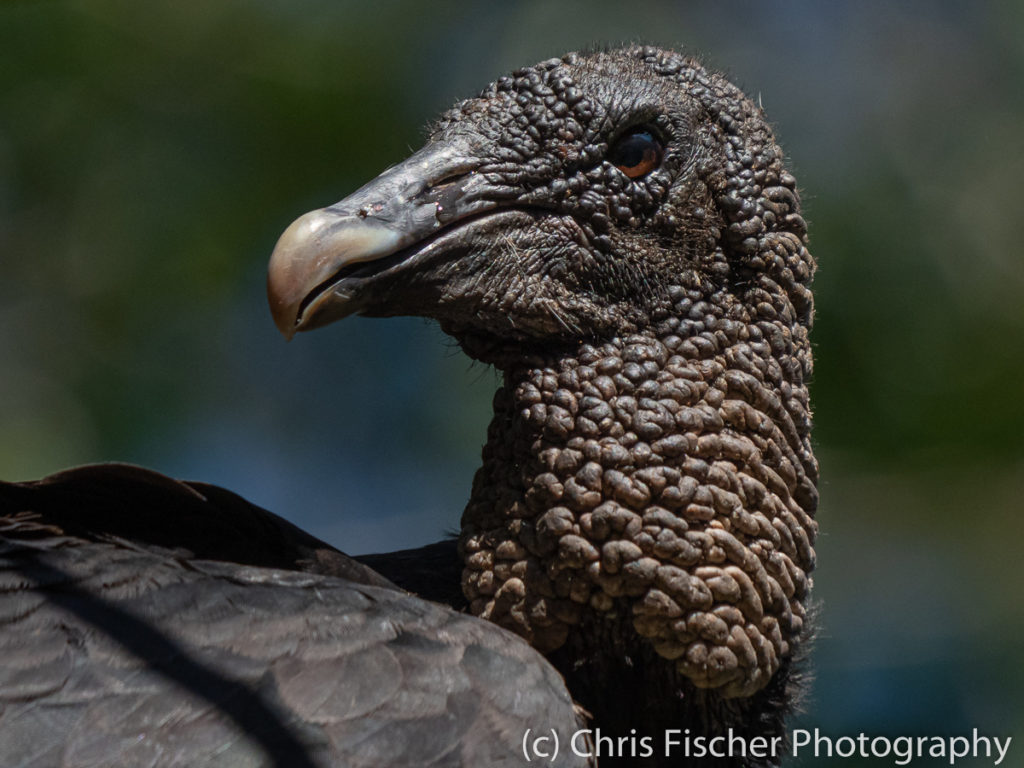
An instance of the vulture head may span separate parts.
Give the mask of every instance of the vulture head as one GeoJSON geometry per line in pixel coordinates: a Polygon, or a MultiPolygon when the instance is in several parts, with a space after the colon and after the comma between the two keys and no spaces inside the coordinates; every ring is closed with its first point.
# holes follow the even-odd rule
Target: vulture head
{"type": "Polygon", "coordinates": [[[338,203],[300,216],[281,236],[269,265],[268,294],[275,322],[287,338],[350,315],[418,315],[436,319],[470,356],[496,366],[504,375],[459,539],[461,586],[469,611],[514,631],[555,661],[586,708],[607,707],[580,678],[601,679],[606,699],[609,674],[646,674],[673,697],[741,713],[746,701],[783,699],[791,662],[804,636],[814,552],[817,466],[811,448],[808,391],[813,263],[795,184],[762,111],[724,78],[676,53],[645,46],[553,58],[502,78],[441,116],[424,147],[338,203]]]}

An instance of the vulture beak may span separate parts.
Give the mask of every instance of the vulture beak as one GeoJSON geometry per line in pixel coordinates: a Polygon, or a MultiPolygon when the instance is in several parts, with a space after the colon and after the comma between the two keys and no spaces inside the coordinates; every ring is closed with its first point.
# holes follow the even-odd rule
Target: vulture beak
{"type": "Polygon", "coordinates": [[[467,143],[452,142],[428,145],[337,204],[304,214],[292,223],[281,236],[269,261],[267,290],[270,309],[277,327],[288,340],[297,332],[316,328],[361,310],[361,288],[370,278],[414,260],[418,245],[439,230],[470,215],[493,208],[497,204],[484,198],[488,185],[473,171],[479,164],[467,143]]]}

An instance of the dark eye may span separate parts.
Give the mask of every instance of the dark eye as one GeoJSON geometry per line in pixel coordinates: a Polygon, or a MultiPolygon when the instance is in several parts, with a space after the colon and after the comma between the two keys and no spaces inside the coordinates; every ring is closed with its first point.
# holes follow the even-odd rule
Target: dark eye
{"type": "Polygon", "coordinates": [[[651,172],[659,166],[663,158],[664,148],[650,130],[640,128],[629,132],[620,137],[611,148],[608,155],[609,161],[613,164],[629,178],[639,178],[651,172]]]}

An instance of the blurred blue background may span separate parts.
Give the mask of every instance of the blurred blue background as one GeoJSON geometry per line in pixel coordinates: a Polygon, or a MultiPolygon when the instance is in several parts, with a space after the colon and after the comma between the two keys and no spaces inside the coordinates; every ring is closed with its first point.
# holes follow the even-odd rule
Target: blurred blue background
{"type": "Polygon", "coordinates": [[[0,478],[28,480],[85,461],[124,460],[227,486],[352,553],[419,545],[457,526],[484,436],[496,376],[465,358],[435,327],[419,319],[351,320],[284,344],[264,307],[264,268],[277,236],[299,213],[336,201],[421,143],[427,120],[508,69],[598,42],[647,41],[696,52],[763,103],[800,179],[819,270],[813,391],[822,482],[816,594],[822,603],[813,688],[802,723],[835,733],[939,734],[981,730],[1018,739],[1007,764],[1024,765],[1024,557],[1024,249],[1020,232],[1024,145],[1024,6],[1011,2],[940,3],[474,2],[232,0],[41,2],[5,0],[0,14],[0,478]]]}

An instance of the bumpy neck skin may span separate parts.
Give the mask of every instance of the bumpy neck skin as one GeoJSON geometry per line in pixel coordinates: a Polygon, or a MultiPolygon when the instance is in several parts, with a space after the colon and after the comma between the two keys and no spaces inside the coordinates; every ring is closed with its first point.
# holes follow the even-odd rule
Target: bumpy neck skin
{"type": "Polygon", "coordinates": [[[588,646],[584,633],[621,637],[621,648],[649,649],[697,689],[713,689],[721,699],[749,696],[764,688],[791,657],[803,634],[814,553],[817,466],[810,447],[810,416],[805,379],[811,370],[806,324],[798,321],[784,292],[765,293],[765,301],[736,300],[734,289],[696,286],[671,288],[664,309],[646,330],[502,365],[505,383],[497,392],[483,458],[462,523],[463,587],[473,612],[518,632],[541,650],[588,646]]]}

